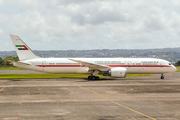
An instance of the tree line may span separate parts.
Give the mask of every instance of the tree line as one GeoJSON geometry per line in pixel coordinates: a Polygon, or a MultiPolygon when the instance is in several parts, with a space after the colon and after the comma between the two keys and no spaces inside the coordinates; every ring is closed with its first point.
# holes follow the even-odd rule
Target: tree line
{"type": "Polygon", "coordinates": [[[175,63],[175,66],[180,66],[180,61],[179,61],[175,63]]]}
{"type": "Polygon", "coordinates": [[[16,57],[9,56],[7,57],[4,59],[3,60],[0,56],[0,67],[10,67],[14,65],[10,64],[11,62],[9,61],[19,61],[19,59],[20,58],[16,57]]]}

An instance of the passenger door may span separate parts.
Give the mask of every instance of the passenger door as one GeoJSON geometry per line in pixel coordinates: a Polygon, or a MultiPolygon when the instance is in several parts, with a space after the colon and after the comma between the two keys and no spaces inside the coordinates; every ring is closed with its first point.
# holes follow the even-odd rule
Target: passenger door
{"type": "Polygon", "coordinates": [[[42,61],[42,70],[43,72],[46,67],[46,61],[42,61]]]}

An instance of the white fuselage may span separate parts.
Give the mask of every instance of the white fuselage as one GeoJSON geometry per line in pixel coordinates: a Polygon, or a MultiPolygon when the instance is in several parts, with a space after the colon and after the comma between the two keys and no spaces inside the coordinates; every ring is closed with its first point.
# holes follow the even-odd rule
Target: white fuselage
{"type": "MultiPolygon", "coordinates": [[[[100,65],[105,66],[109,66],[110,68],[121,67],[126,68],[127,70],[127,74],[157,74],[174,72],[177,70],[176,69],[171,63],[167,61],[162,59],[148,58],[73,58],[73,59],[85,61],[91,63],[100,65]]],[[[16,65],[15,66],[21,67],[33,70],[45,72],[49,73],[66,74],[79,73],[90,74],[93,72],[88,70],[90,69],[84,65],[82,65],[79,63],[72,61],[67,58],[39,58],[37,59],[33,59],[21,61],[19,62],[30,64],[28,65],[23,65],[23,66],[14,64],[16,65]]]]}

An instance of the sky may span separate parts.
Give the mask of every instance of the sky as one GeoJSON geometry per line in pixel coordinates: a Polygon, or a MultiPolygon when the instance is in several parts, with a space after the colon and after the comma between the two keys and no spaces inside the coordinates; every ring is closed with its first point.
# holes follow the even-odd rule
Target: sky
{"type": "Polygon", "coordinates": [[[15,49],[8,34],[13,34],[18,35],[32,50],[81,50],[104,49],[140,49],[163,48],[169,48],[180,47],[180,0],[0,0],[0,51],[10,51],[15,49]]]}

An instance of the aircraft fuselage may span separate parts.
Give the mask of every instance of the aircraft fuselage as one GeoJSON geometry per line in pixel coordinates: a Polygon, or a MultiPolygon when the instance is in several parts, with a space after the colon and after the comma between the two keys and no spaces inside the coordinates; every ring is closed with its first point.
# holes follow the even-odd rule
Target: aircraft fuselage
{"type": "MultiPolygon", "coordinates": [[[[73,59],[85,61],[87,62],[96,64],[110,67],[111,68],[119,67],[123,67],[127,69],[127,74],[153,74],[168,73],[176,71],[176,69],[171,63],[167,61],[162,59],[148,58],[73,58],[73,59]]],[[[67,58],[37,58],[39,59],[34,59],[22,61],[20,62],[25,63],[29,63],[30,65],[23,66],[19,66],[15,64],[15,66],[33,70],[51,73],[63,74],[82,73],[88,74],[92,72],[89,71],[89,68],[84,65],[81,64],[70,60],[67,58]]]]}

